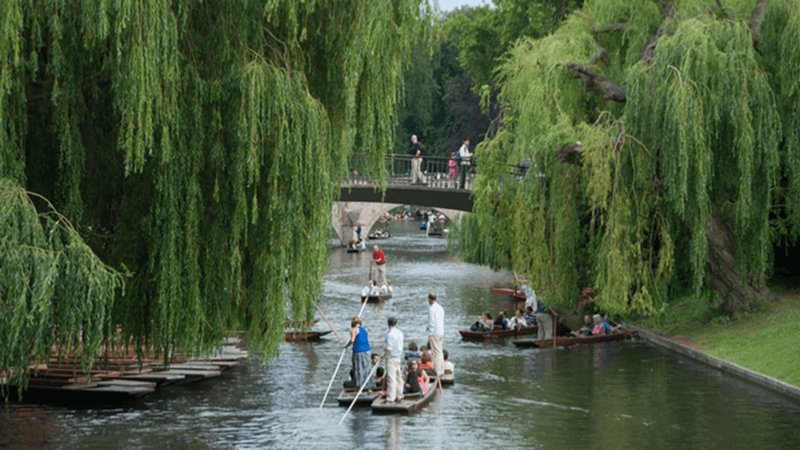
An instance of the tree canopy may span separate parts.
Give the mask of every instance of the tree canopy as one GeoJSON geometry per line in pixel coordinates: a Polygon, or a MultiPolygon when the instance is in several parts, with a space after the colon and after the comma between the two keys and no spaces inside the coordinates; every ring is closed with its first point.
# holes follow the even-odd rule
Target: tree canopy
{"type": "Polygon", "coordinates": [[[766,295],[765,282],[772,272],[772,243],[797,239],[800,223],[798,185],[800,93],[796,72],[800,59],[800,10],[792,0],[709,1],[589,0],[547,37],[517,41],[498,70],[501,86],[500,99],[504,113],[501,132],[478,148],[480,171],[475,184],[476,213],[461,225],[461,249],[465,258],[529,274],[533,285],[551,305],[572,308],[582,287],[593,287],[598,307],[613,313],[649,313],[660,309],[674,293],[716,293],[711,297],[727,313],[742,311],[751,300],[766,295]],[[529,154],[534,164],[522,181],[509,174],[529,154]]]}
{"type": "Polygon", "coordinates": [[[0,243],[1,367],[20,382],[30,361],[47,360],[54,335],[61,351],[70,351],[82,339],[87,366],[116,322],[139,349],[194,351],[213,348],[227,332],[246,331],[252,348],[269,354],[283,335],[288,298],[293,320],[309,320],[320,292],[330,230],[329,208],[346,169],[345,161],[354,148],[371,156],[369,170],[382,176],[384,151],[392,145],[404,71],[413,39],[423,32],[429,7],[414,0],[296,2],[275,0],[224,2],[198,2],[185,0],[109,1],[12,0],[4,3],[0,21],[0,243]]]}

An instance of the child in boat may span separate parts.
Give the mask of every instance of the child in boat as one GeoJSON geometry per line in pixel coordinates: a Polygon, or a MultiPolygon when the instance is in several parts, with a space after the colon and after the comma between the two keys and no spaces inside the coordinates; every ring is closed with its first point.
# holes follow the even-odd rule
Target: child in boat
{"type": "Polygon", "coordinates": [[[407,368],[407,374],[404,386],[404,394],[408,394],[419,393],[421,390],[418,374],[417,373],[419,368],[416,360],[408,361],[407,368]]]}
{"type": "Polygon", "coordinates": [[[371,357],[371,361],[373,366],[379,366],[375,370],[374,381],[375,385],[382,388],[384,380],[385,374],[385,368],[379,365],[381,359],[379,354],[372,353],[371,357]]]}
{"type": "Polygon", "coordinates": [[[447,350],[443,350],[444,368],[444,372],[447,373],[453,373],[454,371],[454,365],[449,359],[449,354],[447,350]]]}
{"type": "Polygon", "coordinates": [[[414,341],[410,341],[408,345],[408,350],[405,354],[404,358],[407,362],[413,360],[418,360],[422,357],[418,351],[417,345],[414,341]]]}
{"type": "Polygon", "coordinates": [[[417,380],[420,387],[420,391],[424,396],[428,391],[428,385],[429,377],[426,371],[422,367],[418,367],[416,372],[417,376],[417,380]]]}
{"type": "Polygon", "coordinates": [[[434,365],[432,359],[431,353],[427,349],[422,352],[421,359],[420,364],[419,362],[419,367],[425,370],[434,370],[434,365]]]}
{"type": "Polygon", "coordinates": [[[522,309],[518,308],[515,311],[515,315],[510,319],[509,324],[509,328],[513,330],[519,330],[528,326],[525,318],[523,314],[522,309]]]}
{"type": "Polygon", "coordinates": [[[491,315],[487,312],[484,312],[472,326],[470,327],[471,331],[475,331],[486,332],[492,331],[493,327],[494,327],[491,315]]]}
{"type": "Polygon", "coordinates": [[[592,330],[592,335],[602,335],[606,334],[606,330],[602,322],[602,317],[598,314],[593,314],[592,319],[594,324],[592,330]]]}

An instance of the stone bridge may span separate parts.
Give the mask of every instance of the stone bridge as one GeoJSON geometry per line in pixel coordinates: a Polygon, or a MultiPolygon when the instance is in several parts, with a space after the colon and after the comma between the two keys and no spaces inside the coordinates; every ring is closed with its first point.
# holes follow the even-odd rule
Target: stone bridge
{"type": "Polygon", "coordinates": [[[413,205],[436,208],[452,220],[472,210],[472,199],[470,193],[473,175],[470,166],[458,164],[458,169],[467,171],[462,178],[460,172],[455,180],[450,177],[448,171],[448,158],[434,157],[425,157],[420,165],[424,180],[417,180],[412,184],[411,172],[412,160],[409,156],[390,155],[386,157],[388,174],[383,192],[376,180],[359,174],[356,164],[351,163],[350,178],[343,183],[339,202],[334,203],[332,209],[332,224],[343,245],[351,241],[354,234],[353,227],[361,224],[363,237],[367,235],[372,227],[385,213],[398,206],[405,205],[413,205]]]}

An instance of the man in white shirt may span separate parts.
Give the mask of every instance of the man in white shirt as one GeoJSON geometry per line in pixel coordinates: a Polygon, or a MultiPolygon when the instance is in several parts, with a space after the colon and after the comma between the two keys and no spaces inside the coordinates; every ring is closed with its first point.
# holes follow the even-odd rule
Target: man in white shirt
{"type": "Polygon", "coordinates": [[[471,164],[472,154],[469,149],[469,139],[465,138],[462,145],[459,150],[459,156],[461,161],[460,188],[464,190],[466,183],[466,179],[467,173],[471,164]]]}
{"type": "Polygon", "coordinates": [[[435,293],[429,293],[428,298],[429,305],[428,324],[427,328],[428,334],[428,346],[431,352],[435,371],[438,378],[442,375],[444,371],[443,347],[444,325],[444,311],[441,305],[438,304],[435,293]]]}
{"type": "Polygon", "coordinates": [[[404,347],[403,341],[404,339],[403,333],[396,327],[398,321],[393,317],[389,317],[387,321],[389,331],[386,337],[384,355],[388,357],[386,370],[387,384],[387,389],[386,402],[400,402],[403,398],[403,391],[404,383],[401,368],[401,362],[403,357],[404,347]]]}

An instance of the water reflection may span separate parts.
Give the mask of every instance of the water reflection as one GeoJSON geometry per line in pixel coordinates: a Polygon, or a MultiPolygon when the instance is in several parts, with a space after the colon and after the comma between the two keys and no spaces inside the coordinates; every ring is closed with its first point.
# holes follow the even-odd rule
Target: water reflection
{"type": "MultiPolygon", "coordinates": [[[[784,398],[704,366],[634,341],[550,350],[517,349],[511,344],[462,343],[456,330],[467,327],[483,310],[512,309],[508,303],[488,292],[489,287],[503,285],[511,279],[511,274],[465,264],[448,254],[444,239],[426,238],[411,224],[393,224],[394,238],[381,242],[389,260],[388,273],[396,285],[395,297],[384,305],[368,305],[363,314],[374,348],[381,350],[388,316],[396,315],[407,340],[426,341],[427,293],[435,290],[446,312],[445,346],[456,366],[457,383],[415,416],[373,416],[368,409],[355,408],[340,426],[338,422],[346,410],[335,405],[335,396],[350,368],[348,351],[324,409],[318,407],[342,350],[333,335],[321,343],[281,343],[278,357],[265,366],[254,360],[217,382],[172,387],[141,401],[119,407],[82,410],[31,405],[13,405],[0,414],[0,447],[25,448],[269,448],[292,449],[474,448],[478,446],[500,446],[504,448],[800,448],[800,406],[784,398]]],[[[359,292],[367,280],[369,253],[349,254],[334,248],[320,305],[342,335],[347,329],[350,317],[359,311],[359,292]]]]}

